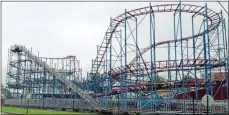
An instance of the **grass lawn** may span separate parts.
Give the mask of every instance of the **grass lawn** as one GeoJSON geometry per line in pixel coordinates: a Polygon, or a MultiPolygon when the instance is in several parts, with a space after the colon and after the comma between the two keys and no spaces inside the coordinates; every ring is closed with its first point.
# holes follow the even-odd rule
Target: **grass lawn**
{"type": "MultiPolygon", "coordinates": [[[[78,114],[89,115],[93,114],[91,115],[98,115],[95,113],[91,113],[75,112],[62,111],[48,110],[34,109],[30,108],[32,109],[29,108],[28,110],[28,114],[78,114]]],[[[2,112],[6,113],[19,114],[27,114],[27,110],[28,109],[24,108],[10,107],[2,106],[2,112]]]]}

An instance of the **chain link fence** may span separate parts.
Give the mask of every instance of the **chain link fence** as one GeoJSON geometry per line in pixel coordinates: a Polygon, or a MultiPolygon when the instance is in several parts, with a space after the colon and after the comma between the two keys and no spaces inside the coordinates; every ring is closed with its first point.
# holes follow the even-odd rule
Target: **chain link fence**
{"type": "MultiPolygon", "coordinates": [[[[70,109],[93,109],[93,108],[90,103],[89,103],[82,99],[71,99],[58,99],[48,98],[45,98],[41,99],[5,99],[1,101],[6,105],[11,106],[25,107],[30,106],[28,107],[44,108],[48,108],[63,109],[61,108],[70,109]]],[[[164,112],[179,111],[182,113],[184,109],[184,104],[183,100],[173,100],[171,101],[160,105],[160,109],[158,108],[153,110],[154,111],[162,111],[164,112]]],[[[199,113],[206,113],[207,109],[207,107],[202,104],[201,101],[195,101],[193,106],[193,101],[189,100],[186,100],[185,105],[187,114],[188,113],[194,113],[192,112],[199,113]]],[[[152,107],[148,105],[152,105],[152,104],[148,99],[148,103],[145,104],[141,103],[146,101],[147,100],[143,100],[138,103],[131,102],[127,103],[126,108],[126,110],[131,111],[152,111],[152,108],[152,107]]],[[[222,100],[224,101],[219,100],[215,100],[213,105],[209,107],[209,113],[225,113],[228,111],[227,104],[227,100],[222,100]]],[[[119,100],[119,102],[116,100],[102,100],[105,102],[101,103],[106,109],[111,110],[111,109],[116,110],[117,110],[119,106],[119,110],[123,109],[123,104],[122,106],[123,101],[128,101],[126,100],[119,100]]]]}

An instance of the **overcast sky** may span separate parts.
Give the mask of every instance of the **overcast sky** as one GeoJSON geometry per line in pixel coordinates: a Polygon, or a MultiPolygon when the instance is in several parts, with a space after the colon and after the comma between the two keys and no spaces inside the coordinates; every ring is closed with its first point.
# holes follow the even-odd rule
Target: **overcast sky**
{"type": "MultiPolygon", "coordinates": [[[[74,55],[81,61],[81,65],[80,65],[83,69],[83,75],[85,76],[87,72],[91,69],[91,59],[96,57],[96,45],[101,44],[103,38],[106,30],[109,24],[110,17],[115,17],[124,12],[125,8],[128,10],[132,10],[136,8],[144,7],[150,4],[146,2],[140,3],[102,3],[104,2],[90,3],[87,2],[83,3],[40,3],[24,3],[26,2],[18,3],[12,3],[2,3],[2,33],[3,37],[2,44],[2,79],[5,85],[5,79],[7,63],[7,50],[11,45],[18,44],[24,45],[29,48],[29,47],[33,47],[33,52],[37,54],[39,51],[40,56],[53,57],[63,57],[69,55],[74,55]]],[[[214,3],[208,3],[208,8],[213,9],[218,13],[222,9],[220,5],[216,2],[214,3]]],[[[166,21],[162,21],[158,20],[157,25],[166,25],[166,21]]],[[[203,5],[204,7],[205,3],[194,3],[194,2],[190,4],[203,5]]],[[[228,9],[228,4],[224,4],[224,8],[228,9]]],[[[152,3],[152,5],[157,4],[164,4],[162,3],[152,3]]],[[[225,11],[223,11],[226,18],[228,21],[225,11]]],[[[164,19],[168,18],[165,15],[164,19]]],[[[170,29],[171,33],[174,30],[170,29]]],[[[166,34],[161,32],[161,35],[166,34]]]]}

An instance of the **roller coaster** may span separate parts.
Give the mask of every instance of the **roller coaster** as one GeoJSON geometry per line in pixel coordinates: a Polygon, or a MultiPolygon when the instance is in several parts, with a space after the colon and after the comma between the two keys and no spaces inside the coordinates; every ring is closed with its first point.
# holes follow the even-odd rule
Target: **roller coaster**
{"type": "MultiPolygon", "coordinates": [[[[225,19],[223,16],[222,11],[217,13],[206,6],[200,6],[180,3],[176,4],[149,5],[149,6],[127,11],[113,19],[111,18],[110,23],[101,44],[97,46],[97,55],[92,61],[92,66],[91,71],[87,73],[86,79],[83,79],[79,62],[75,56],[69,56],[62,58],[53,58],[39,57],[39,54],[35,55],[25,47],[20,45],[15,45],[10,48],[8,57],[7,88],[11,93],[6,95],[7,99],[24,98],[28,93],[32,94],[32,99],[50,99],[51,104],[55,109],[55,103],[59,103],[58,98],[67,100],[72,99],[78,99],[86,104],[84,106],[74,105],[75,100],[68,102],[73,104],[73,107],[83,108],[88,107],[91,109],[112,111],[113,112],[122,112],[126,111],[135,112],[157,112],[164,111],[169,112],[194,113],[202,113],[206,107],[201,102],[203,95],[211,95],[215,101],[210,108],[212,113],[223,113],[227,111],[228,87],[228,51],[225,19]],[[173,13],[173,17],[170,17],[173,22],[173,36],[168,40],[157,39],[156,26],[156,19],[157,15],[163,13],[173,13]],[[186,35],[182,27],[183,19],[187,18],[191,19],[190,26],[192,27],[187,29],[191,35],[186,35]],[[194,20],[201,20],[201,23],[197,21],[194,20]],[[143,24],[144,28],[139,27],[143,24]],[[184,14],[188,15],[184,18],[184,14]]],[[[8,104],[13,103],[9,101],[8,104]]],[[[39,104],[33,106],[40,106],[39,104]]]]}

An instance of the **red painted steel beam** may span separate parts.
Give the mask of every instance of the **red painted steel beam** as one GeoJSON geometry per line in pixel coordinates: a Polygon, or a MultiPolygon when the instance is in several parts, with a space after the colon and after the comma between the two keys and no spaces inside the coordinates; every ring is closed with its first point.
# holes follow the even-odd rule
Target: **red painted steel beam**
{"type": "MultiPolygon", "coordinates": [[[[159,72],[172,71],[181,70],[181,69],[178,64],[180,60],[162,60],[160,61],[156,61],[156,71],[159,72]],[[176,63],[171,66],[163,66],[165,65],[169,64],[167,63],[176,63]]],[[[205,68],[201,66],[204,64],[203,61],[205,59],[195,59],[197,60],[191,59],[184,59],[183,61],[184,65],[184,69],[182,70],[186,71],[195,69],[189,67],[193,67],[195,62],[196,62],[196,67],[197,65],[196,69],[198,70],[203,69],[205,68]]],[[[117,77],[119,77],[120,74],[131,73],[138,71],[137,69],[134,69],[136,65],[144,66],[143,64],[145,63],[136,63],[128,65],[128,71],[124,72],[126,71],[122,69],[120,69],[126,67],[124,66],[120,68],[121,67],[118,67],[117,71],[108,72],[109,76],[111,73],[114,78],[117,77]]],[[[219,66],[223,66],[224,65],[224,61],[215,59],[211,59],[213,60],[210,60],[212,64],[212,68],[215,68],[219,66]],[[216,63],[213,63],[214,62],[216,63]]],[[[150,64],[150,62],[146,62],[148,66],[144,68],[141,69],[146,70],[149,68],[150,64]]],[[[208,59],[207,61],[209,61],[208,59]]]]}

